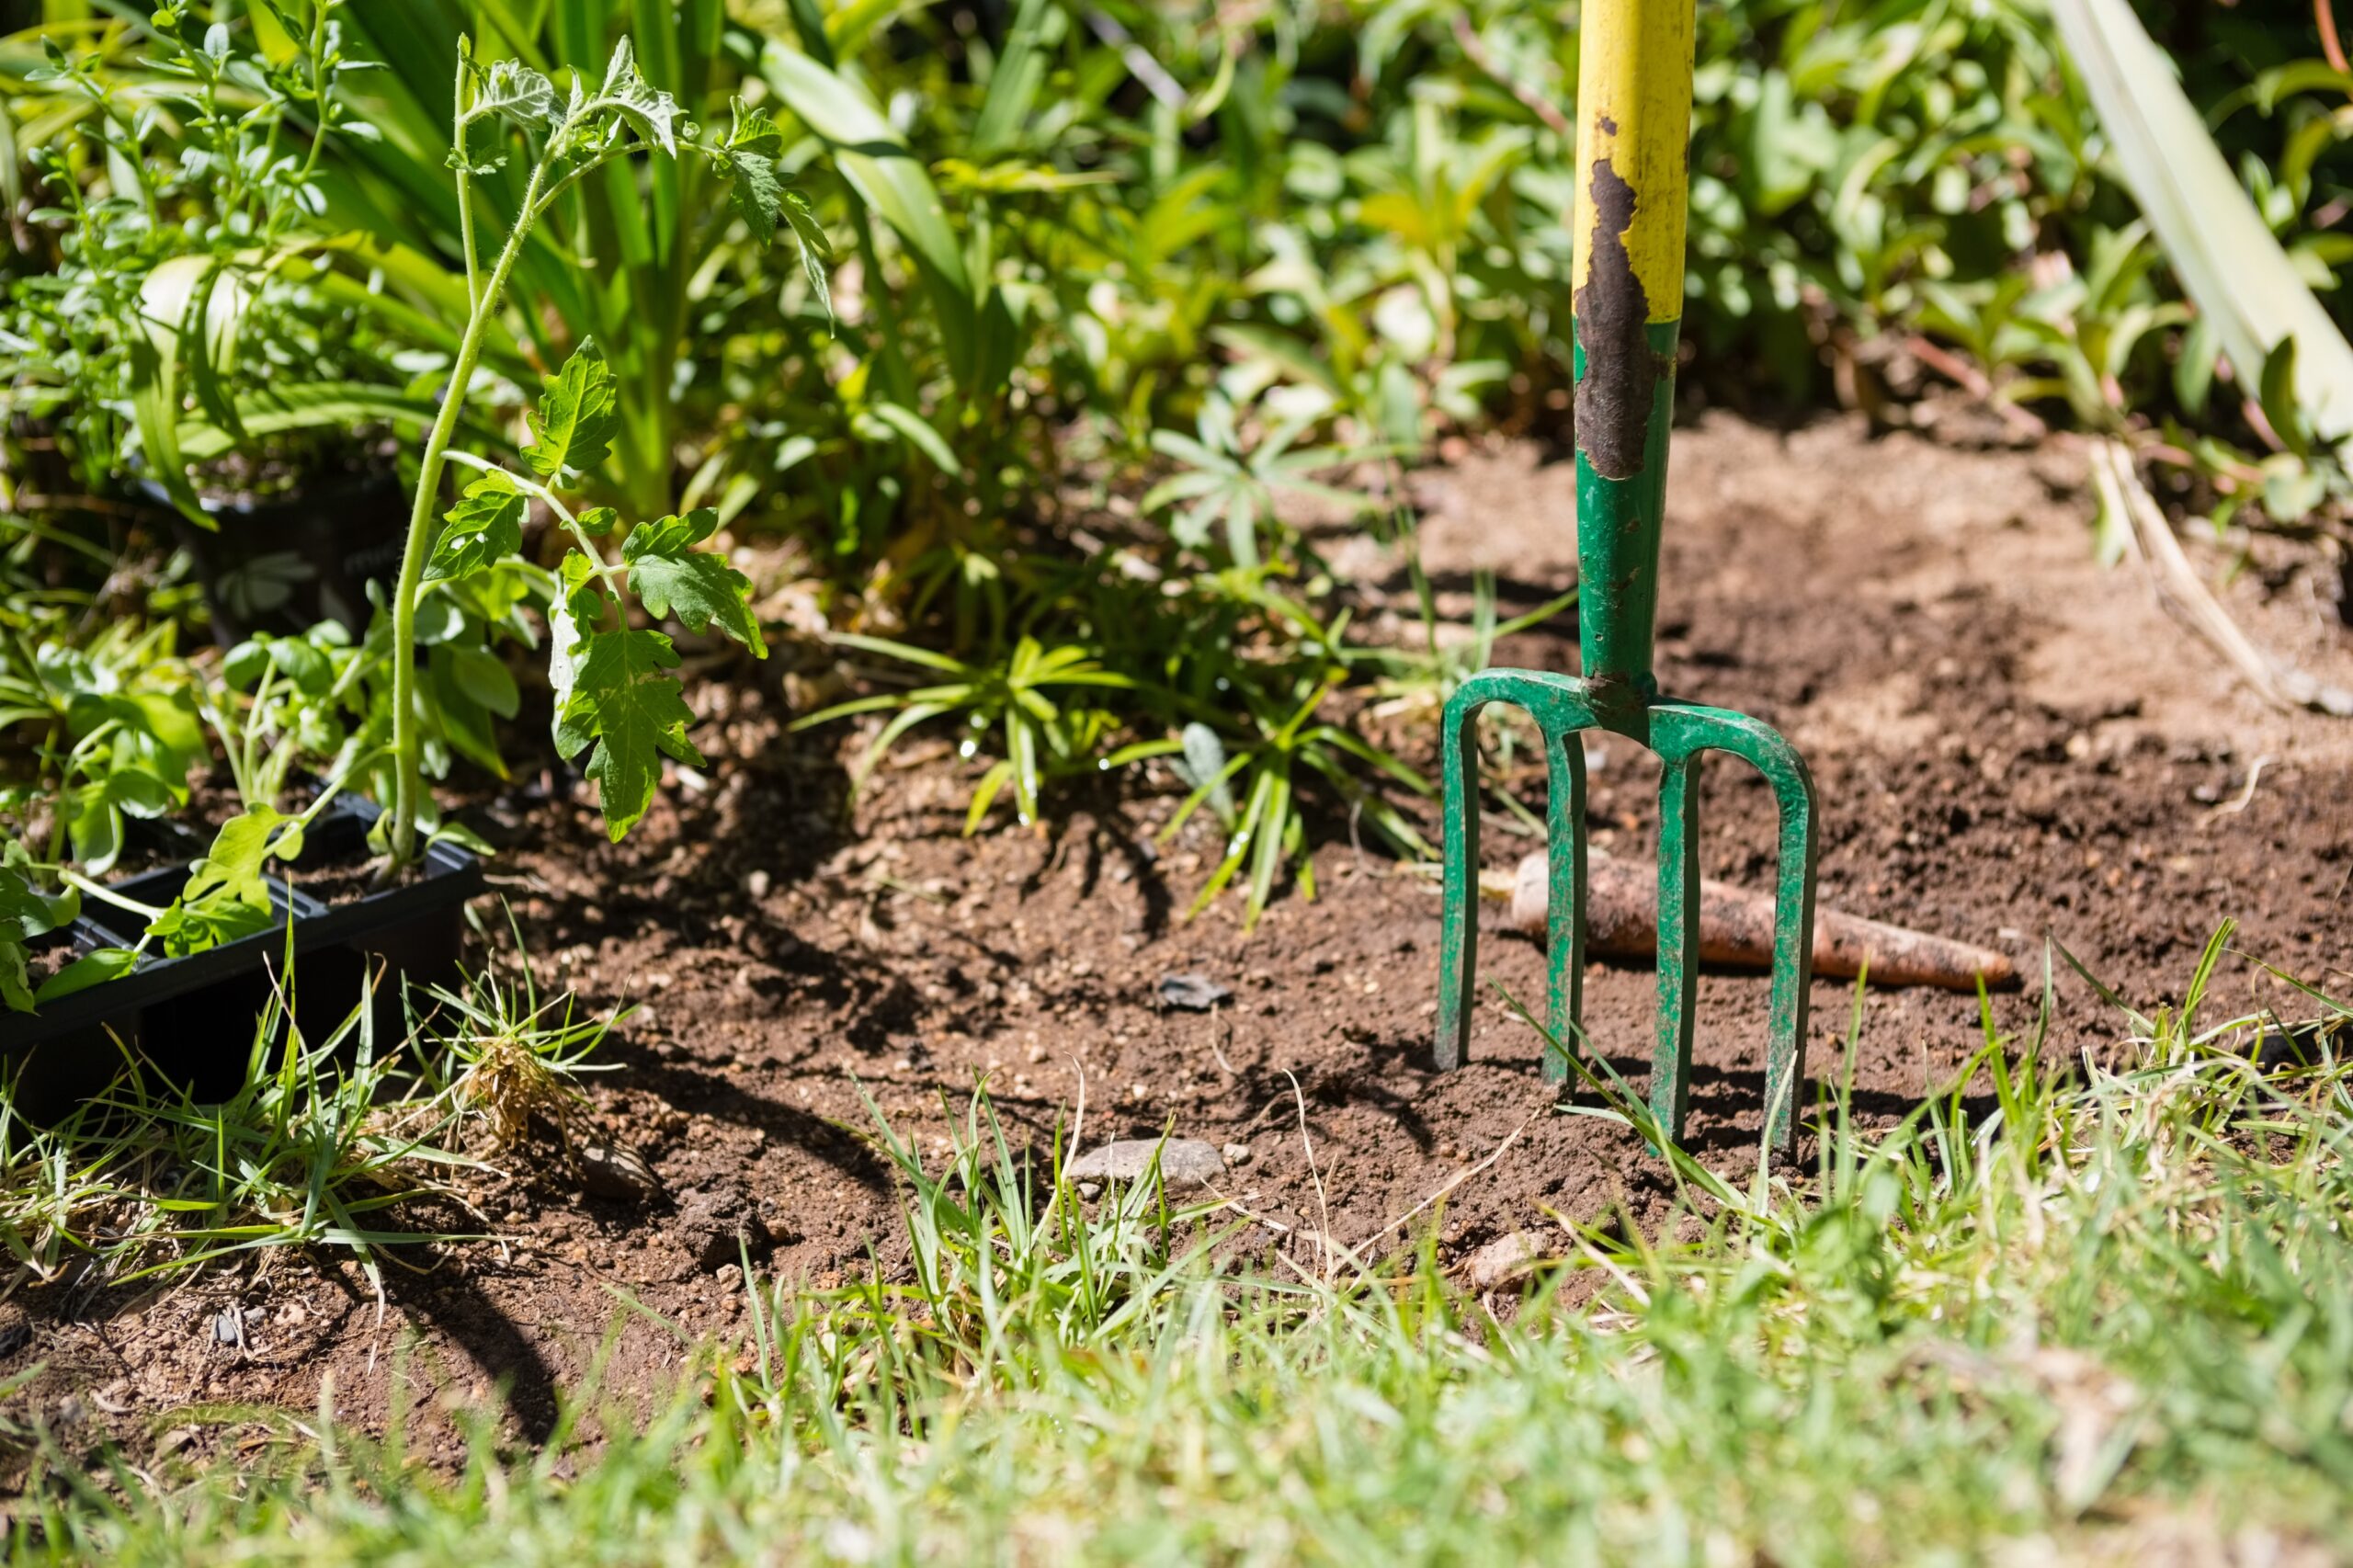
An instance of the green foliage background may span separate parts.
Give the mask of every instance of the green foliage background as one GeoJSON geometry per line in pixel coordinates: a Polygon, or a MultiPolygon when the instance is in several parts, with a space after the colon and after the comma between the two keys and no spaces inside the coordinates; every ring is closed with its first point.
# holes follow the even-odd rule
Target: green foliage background
{"type": "MultiPolygon", "coordinates": [[[[1367,647],[1290,513],[1303,502],[1390,528],[1398,476],[1448,430],[1502,426],[1564,437],[1576,5],[1294,0],[1233,6],[991,0],[914,6],[876,0],[431,0],[340,10],[332,72],[303,74],[311,0],[197,0],[142,10],[48,0],[36,25],[0,42],[12,226],[8,458],[7,560],[40,581],[13,602],[26,686],[57,629],[84,558],[137,559],[132,485],[289,484],[357,460],[415,470],[409,442],[440,391],[468,304],[446,129],[458,42],[570,79],[631,37],[642,70],[726,156],[610,165],[574,189],[530,240],[469,403],[474,456],[511,460],[537,381],[591,338],[610,357],[620,421],[587,498],[642,517],[710,506],[729,542],[791,541],[836,633],[829,653],[879,690],[826,716],[887,711],[876,753],[919,723],[958,723],[987,757],[971,812],[1032,817],[1052,779],[1164,756],[1226,823],[1255,915],[1303,846],[1301,790],[1359,809],[1408,854],[1420,835],[1388,802],[1422,781],[1353,719],[1371,689],[1420,714],[1464,667],[1434,648],[1367,647]],[[192,97],[156,30],[172,36],[216,90],[192,97]],[[155,337],[156,300],[187,313],[155,337]]],[[[2336,527],[2342,468],[2279,435],[2177,293],[2037,0],[1738,0],[1700,9],[1685,396],[1782,414],[1843,402],[1902,423],[1910,399],[1950,382],[2001,407],[2019,433],[2063,424],[2127,436],[2217,523],[2336,527]]],[[[2353,79],[2325,60],[2314,11],[2143,4],[2140,8],[2294,261],[2342,321],[2353,79]]],[[[486,671],[547,596],[518,578],[494,603],[434,618],[440,665],[486,671]]],[[[431,766],[501,765],[496,705],[448,678],[426,683],[431,766]]],[[[489,233],[510,217],[521,167],[488,164],[475,178],[489,233]]],[[[109,611],[175,612],[154,580],[113,572],[109,611]]]]}

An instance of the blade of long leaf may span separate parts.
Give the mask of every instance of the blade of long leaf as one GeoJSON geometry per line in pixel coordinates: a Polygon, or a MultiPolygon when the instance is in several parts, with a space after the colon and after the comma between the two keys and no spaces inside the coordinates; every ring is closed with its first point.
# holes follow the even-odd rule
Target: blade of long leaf
{"type": "Polygon", "coordinates": [[[2332,442],[2353,433],[2353,352],[2259,216],[2177,81],[2173,66],[2145,33],[2127,0],[2051,0],[2052,15],[2116,150],[2127,181],[2200,312],[2210,321],[2242,384],[2252,388],[2273,347],[2290,335],[2297,341],[2295,388],[2298,400],[2315,430],[2332,442]]]}

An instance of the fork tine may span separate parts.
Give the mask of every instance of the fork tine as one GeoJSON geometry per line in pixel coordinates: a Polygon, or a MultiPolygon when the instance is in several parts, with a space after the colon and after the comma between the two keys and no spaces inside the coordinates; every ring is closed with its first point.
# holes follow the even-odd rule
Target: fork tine
{"type": "Polygon", "coordinates": [[[1441,742],[1443,911],[1441,931],[1435,1066],[1443,1072],[1459,1068],[1466,1059],[1472,1010],[1467,990],[1477,965],[1480,801],[1472,770],[1475,767],[1472,730],[1485,700],[1475,677],[1460,687],[1443,711],[1441,742]]]}
{"type": "MultiPolygon", "coordinates": [[[[1755,767],[1774,793],[1779,814],[1773,971],[1766,1067],[1765,1145],[1786,1154],[1794,1149],[1805,1062],[1816,862],[1815,802],[1811,776],[1802,757],[1787,739],[1759,721],[1728,710],[1685,704],[1664,704],[1653,710],[1654,733],[1672,775],[1675,756],[1695,763],[1709,752],[1723,752],[1755,767]]],[[[1670,944],[1668,893],[1677,856],[1669,854],[1669,832],[1677,814],[1670,792],[1693,789],[1689,778],[1662,784],[1660,954],[1662,1006],[1660,1060],[1666,1059],[1667,956],[1671,946],[1696,955],[1696,928],[1682,931],[1681,941],[1670,944]]],[[[1685,806],[1679,835],[1686,907],[1697,913],[1696,805],[1685,806]]],[[[1654,1099],[1662,1120],[1679,1137],[1685,1090],[1677,1084],[1671,1122],[1654,1076],[1654,1099]]],[[[1688,1073],[1689,1026],[1681,1031],[1686,1049],[1677,1058],[1679,1072],[1688,1073]]]]}
{"type": "Polygon", "coordinates": [[[1658,891],[1656,928],[1658,1006],[1651,1093],[1654,1112],[1667,1138],[1681,1142],[1687,1112],[1699,944],[1699,910],[1700,872],[1699,862],[1696,783],[1701,753],[1665,756],[1659,790],[1658,891]]]}
{"type": "Polygon", "coordinates": [[[1803,1083],[1813,960],[1813,941],[1817,847],[1814,796],[1809,771],[1794,750],[1783,743],[1756,763],[1776,793],[1779,815],[1771,1018],[1767,1073],[1766,1143],[1786,1154],[1794,1152],[1798,1122],[1796,1096],[1803,1083]]]}
{"type": "Polygon", "coordinates": [[[1586,782],[1582,735],[1577,730],[1547,733],[1548,770],[1548,1025],[1552,1040],[1543,1055],[1542,1074],[1547,1081],[1564,1081],[1569,1074],[1568,1052],[1580,1047],[1588,843],[1585,829],[1586,782]]]}

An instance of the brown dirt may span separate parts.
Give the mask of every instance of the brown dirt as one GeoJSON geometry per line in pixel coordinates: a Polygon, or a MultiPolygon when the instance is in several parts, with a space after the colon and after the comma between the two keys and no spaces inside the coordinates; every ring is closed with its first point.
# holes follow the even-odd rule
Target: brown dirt
{"type": "MultiPolygon", "coordinates": [[[[1217,852],[1207,823],[1157,852],[1149,841],[1181,793],[1164,772],[1061,801],[1045,831],[959,835],[972,770],[937,743],[882,773],[847,827],[840,762],[858,739],[784,743],[776,690],[702,685],[709,775],[680,781],[625,846],[608,846],[591,812],[526,786],[479,814],[515,844],[493,869],[549,979],[600,1006],[640,1003],[590,1086],[596,1130],[642,1154],[670,1194],[646,1206],[584,1196],[554,1163],[481,1195],[498,1242],[449,1247],[389,1269],[384,1319],[349,1264],[290,1262],[135,1295],[58,1286],[18,1290],[30,1333],[1,1335],[0,1374],[48,1363],[15,1404],[146,1445],[180,1441],[173,1412],[196,1401],[250,1400],[315,1411],[325,1377],[340,1415],[364,1424],[475,1403],[508,1382],[515,1437],[545,1433],[555,1392],[584,1376],[626,1292],[692,1332],[740,1329],[740,1280],[702,1260],[713,1227],[766,1232],[770,1267],[824,1285],[895,1251],[897,1202],[855,1085],[928,1153],[981,1074],[1017,1131],[1041,1143],[1085,1096],[1086,1143],[1162,1131],[1249,1149],[1225,1188],[1267,1221],[1380,1250],[1392,1222],[1518,1133],[1445,1204],[1441,1243],[1449,1258],[1547,1216],[1662,1211],[1659,1170],[1621,1129],[1552,1111],[1530,1031],[1483,1001],[1467,1068],[1430,1070],[1438,892],[1325,822],[1313,849],[1322,900],[1281,899],[1249,937],[1231,900],[1189,924],[1180,916],[1217,852]],[[1180,971],[1204,973],[1235,993],[1214,1016],[1161,1011],[1154,984],[1180,971]]],[[[2015,952],[2040,976],[2046,933],[2144,1008],[2176,995],[2220,920],[2242,920],[2236,946],[2320,983],[2343,982],[2353,923],[2352,726],[2262,710],[2157,608],[2139,579],[2092,562],[2080,456],[2067,446],[1968,453],[1830,423],[1787,435],[1714,417],[1677,438],[1660,659],[1668,687],[1781,724],[1810,756],[1824,807],[1822,896],[1843,908],[2015,952]]],[[[1467,612],[1472,572],[1493,568],[1508,614],[1573,583],[1573,485],[1567,465],[1500,445],[1420,477],[1426,561],[1451,613],[1467,612]]],[[[1761,977],[1704,978],[1691,1136],[1705,1159],[1730,1169],[1751,1159],[1761,1096],[1761,977]]],[[[1866,1116],[1897,1116],[1977,1045],[1974,998],[1904,990],[1865,996],[1855,1079],[1866,1116]]],[[[2343,685],[2353,656],[2332,578],[2308,553],[2265,545],[2227,597],[2253,631],[2343,685]]],[[[1707,873],[1762,886],[1771,845],[1763,790],[1727,766],[1711,775],[1707,873]]],[[[1586,983],[1590,1030],[1623,1073],[1643,1074],[1654,976],[1642,965],[1596,964],[1586,983]]],[[[1643,854],[1650,775],[1622,742],[1592,745],[1596,840],[1643,854]]],[[[1394,562],[1362,542],[1332,538],[1331,559],[1402,636],[1413,611],[1394,562]]],[[[2122,1023],[2064,971],[2053,995],[2055,1051],[2113,1041],[2122,1023]]],[[[677,1344],[640,1317],[621,1335],[608,1379],[624,1389],[656,1385],[677,1344]]],[[[1524,998],[1540,993],[1541,951],[1499,932],[1485,941],[1484,971],[1524,998]]],[[[1573,667],[1573,616],[1503,649],[1502,662],[1573,667]]],[[[2251,963],[2230,963],[2215,1007],[2295,1006],[2251,963]]],[[[1851,994],[1817,986],[1813,1066],[1837,1062],[1851,994]]],[[[2040,984],[1994,1005],[2013,1041],[2031,1036],[2040,984]]],[[[1427,714],[1377,721],[1418,762],[1432,753],[1427,714]]],[[[1506,867],[1526,842],[1495,831],[1489,861],[1506,867]]]]}

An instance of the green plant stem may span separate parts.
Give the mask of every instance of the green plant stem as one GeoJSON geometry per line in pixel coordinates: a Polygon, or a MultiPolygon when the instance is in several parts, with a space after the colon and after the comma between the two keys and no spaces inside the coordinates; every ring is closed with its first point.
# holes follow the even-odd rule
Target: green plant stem
{"type": "Polygon", "coordinates": [[[483,472],[498,472],[526,494],[545,504],[572,535],[601,580],[619,592],[626,586],[626,568],[607,564],[596,540],[581,526],[574,513],[549,489],[528,477],[460,449],[447,452],[447,460],[483,472]]]}
{"type": "MultiPolygon", "coordinates": [[[[470,173],[466,165],[464,128],[461,122],[457,134],[455,183],[470,312],[481,311],[478,257],[474,232],[470,173]]],[[[453,103],[462,104],[466,89],[468,56],[461,51],[456,69],[456,81],[453,90],[453,103]]]]}
{"type": "Polygon", "coordinates": [[[165,913],[163,909],[132,900],[72,869],[60,867],[55,869],[62,882],[100,901],[137,915],[151,922],[165,913]]]}
{"type": "MultiPolygon", "coordinates": [[[[395,800],[385,879],[414,860],[421,782],[420,744],[415,710],[416,667],[415,643],[416,607],[434,530],[432,516],[448,452],[490,321],[532,225],[531,218],[549,165],[545,154],[534,165],[518,211],[523,214],[508,235],[481,294],[473,302],[448,390],[426,442],[394,602],[393,669],[393,749],[395,756],[395,800]]],[[[457,143],[462,148],[467,120],[461,116],[457,130],[457,143]]]]}

